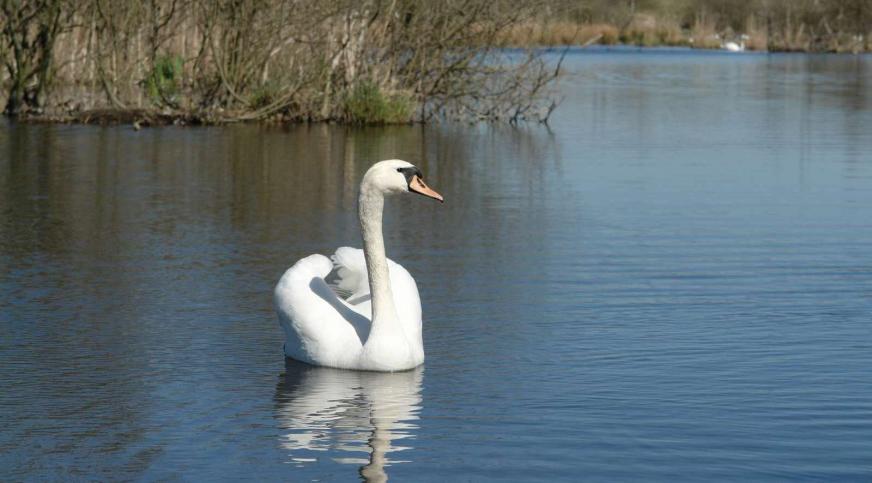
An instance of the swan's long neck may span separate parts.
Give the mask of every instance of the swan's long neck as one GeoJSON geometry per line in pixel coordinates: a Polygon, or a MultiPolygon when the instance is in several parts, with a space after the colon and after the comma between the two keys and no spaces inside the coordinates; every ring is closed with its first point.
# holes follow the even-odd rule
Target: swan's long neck
{"type": "Polygon", "coordinates": [[[382,225],[384,202],[384,195],[376,189],[363,185],[360,193],[358,211],[364,246],[364,252],[370,288],[372,312],[372,324],[370,336],[395,324],[397,317],[391,286],[383,236],[382,225]]]}

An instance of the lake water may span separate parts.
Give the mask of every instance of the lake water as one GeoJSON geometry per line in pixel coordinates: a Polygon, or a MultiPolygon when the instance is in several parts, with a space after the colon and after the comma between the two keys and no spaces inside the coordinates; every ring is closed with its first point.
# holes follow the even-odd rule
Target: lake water
{"type": "Polygon", "coordinates": [[[347,481],[618,480],[872,480],[872,57],[623,50],[571,52],[552,127],[443,125],[352,129],[334,126],[163,128],[104,127],[3,124],[0,136],[0,479],[347,481]],[[358,180],[371,162],[395,156],[415,162],[447,203],[407,196],[387,208],[387,254],[415,275],[423,299],[426,364],[418,370],[393,375],[317,369],[282,359],[282,334],[271,307],[271,290],[281,273],[302,256],[360,243],[354,213],[358,180]]]}

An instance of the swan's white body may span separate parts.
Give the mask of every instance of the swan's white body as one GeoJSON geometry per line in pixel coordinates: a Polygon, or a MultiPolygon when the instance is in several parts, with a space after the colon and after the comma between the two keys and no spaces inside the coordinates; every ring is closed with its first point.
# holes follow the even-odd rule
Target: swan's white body
{"type": "Polygon", "coordinates": [[[732,52],[741,52],[746,50],[745,40],[749,37],[746,35],[741,35],[739,43],[733,41],[729,41],[722,44],[722,49],[732,52]]]}
{"type": "Polygon", "coordinates": [[[441,196],[426,187],[420,179],[420,171],[406,161],[390,160],[377,163],[367,172],[361,184],[358,209],[364,244],[364,250],[340,247],[331,258],[317,254],[301,259],[283,274],[275,289],[274,296],[275,309],[285,334],[284,354],[294,359],[316,365],[347,369],[383,371],[398,371],[414,368],[424,362],[420,299],[415,281],[406,269],[386,258],[382,232],[382,215],[385,195],[413,191],[441,200],[441,196]],[[344,299],[337,294],[349,295],[344,299]]]}
{"type": "Polygon", "coordinates": [[[416,367],[425,360],[421,332],[422,324],[419,294],[414,279],[403,267],[387,259],[396,315],[391,322],[392,333],[381,339],[371,340],[372,301],[363,250],[341,246],[331,258],[317,254],[301,259],[282,276],[275,289],[275,304],[280,323],[285,333],[285,355],[294,359],[316,365],[349,369],[378,370],[402,370],[416,367]],[[352,294],[346,299],[341,298],[325,280],[334,269],[340,278],[338,288],[352,294]],[[377,343],[381,350],[375,351],[373,342],[377,343]],[[369,345],[369,351],[364,352],[365,345],[369,345]]]}

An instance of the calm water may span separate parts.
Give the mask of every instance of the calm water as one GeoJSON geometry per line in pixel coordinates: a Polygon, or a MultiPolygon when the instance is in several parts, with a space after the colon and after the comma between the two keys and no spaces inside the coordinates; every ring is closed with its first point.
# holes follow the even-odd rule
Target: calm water
{"type": "Polygon", "coordinates": [[[592,51],[570,55],[563,102],[548,128],[447,126],[356,129],[331,126],[133,129],[3,124],[0,138],[0,480],[33,478],[341,481],[556,480],[872,480],[872,57],[592,51]],[[370,163],[391,156],[413,160],[448,201],[442,205],[411,196],[388,208],[388,253],[416,276],[423,300],[427,362],[420,370],[397,374],[358,373],[313,368],[282,359],[282,334],[271,308],[271,288],[285,268],[304,255],[360,243],[354,213],[356,183],[370,163]]]}

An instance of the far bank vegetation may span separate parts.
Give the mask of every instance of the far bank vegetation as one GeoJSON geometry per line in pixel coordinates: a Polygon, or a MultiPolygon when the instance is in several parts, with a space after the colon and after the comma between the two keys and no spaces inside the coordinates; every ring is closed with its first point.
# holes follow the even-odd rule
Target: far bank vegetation
{"type": "Polygon", "coordinates": [[[541,12],[543,3],[481,0],[444,0],[429,2],[410,0],[158,0],[132,1],[96,0],[0,0],[0,56],[5,64],[0,80],[4,89],[4,111],[7,115],[46,119],[87,121],[129,118],[130,122],[220,122],[257,120],[392,123],[448,118],[480,120],[546,120],[555,106],[550,88],[560,69],[556,62],[546,63],[538,51],[508,51],[499,47],[499,36],[517,25],[528,24],[541,12]]]}
{"type": "Polygon", "coordinates": [[[719,48],[729,41],[744,42],[748,50],[818,52],[866,52],[872,49],[872,0],[556,0],[548,4],[535,21],[513,25],[506,31],[502,41],[507,45],[567,45],[592,43],[607,44],[627,44],[645,46],[686,46],[700,48],[719,48]]]}

